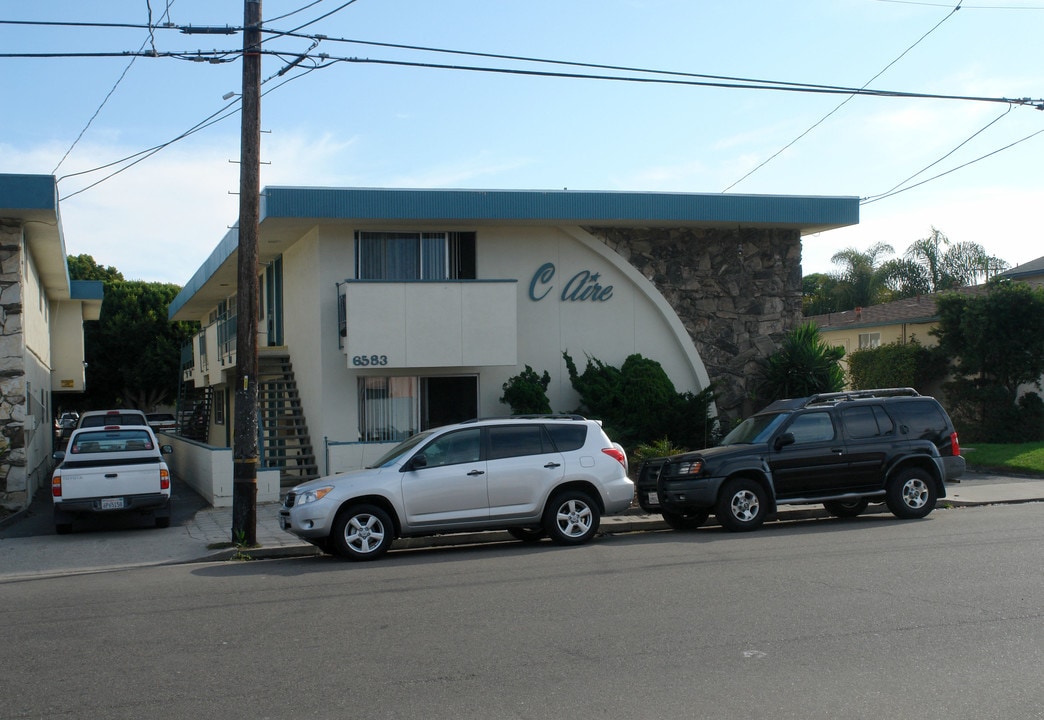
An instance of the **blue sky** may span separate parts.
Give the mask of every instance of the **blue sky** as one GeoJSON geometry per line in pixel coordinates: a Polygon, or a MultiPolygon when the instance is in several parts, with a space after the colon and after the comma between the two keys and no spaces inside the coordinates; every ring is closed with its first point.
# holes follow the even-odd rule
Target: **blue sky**
{"type": "MultiPolygon", "coordinates": [[[[1044,255],[1039,219],[1044,187],[1044,113],[1033,107],[960,100],[835,95],[474,72],[367,62],[341,62],[309,72],[309,60],[279,77],[277,72],[312,44],[305,38],[266,35],[266,48],[284,55],[264,57],[262,168],[262,185],[549,189],[878,196],[916,175],[912,183],[947,174],[904,192],[862,206],[860,226],[804,238],[803,272],[832,272],[831,255],[839,249],[888,242],[898,253],[936,227],[955,241],[975,241],[1014,266],[1044,255]]],[[[322,0],[293,15],[313,0],[263,0],[266,29],[289,31],[337,9],[299,32],[327,35],[312,52],[340,58],[643,77],[664,76],[418,51],[336,41],[342,39],[675,72],[857,88],[935,95],[1037,99],[1044,97],[1044,0],[980,0],[965,4],[885,0],[707,1],[697,0],[360,0],[322,0]]],[[[227,105],[222,96],[241,87],[241,64],[127,56],[104,58],[0,58],[4,110],[0,115],[0,172],[57,174],[67,252],[89,254],[131,278],[185,284],[237,217],[239,118],[237,114],[177,142],[90,189],[83,189],[119,168],[81,174],[169,141],[227,105]]],[[[95,2],[0,0],[0,20],[145,24],[165,15],[177,26],[241,26],[242,0],[106,0],[95,2]]],[[[0,24],[0,53],[122,52],[155,47],[158,52],[238,51],[242,35],[191,35],[165,29],[62,27],[0,24]]]]}

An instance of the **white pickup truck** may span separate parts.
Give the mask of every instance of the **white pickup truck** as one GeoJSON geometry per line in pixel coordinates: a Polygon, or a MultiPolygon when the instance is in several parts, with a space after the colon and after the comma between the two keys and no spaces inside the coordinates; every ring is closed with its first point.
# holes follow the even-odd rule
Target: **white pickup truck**
{"type": "Polygon", "coordinates": [[[113,426],[78,428],[71,436],[66,451],[55,452],[54,457],[59,463],[54,471],[51,484],[56,533],[63,534],[71,532],[74,519],[79,515],[124,512],[149,514],[154,517],[156,527],[169,527],[171,511],[171,476],[163,455],[173,452],[170,445],[161,446],[148,426],[113,426]]]}

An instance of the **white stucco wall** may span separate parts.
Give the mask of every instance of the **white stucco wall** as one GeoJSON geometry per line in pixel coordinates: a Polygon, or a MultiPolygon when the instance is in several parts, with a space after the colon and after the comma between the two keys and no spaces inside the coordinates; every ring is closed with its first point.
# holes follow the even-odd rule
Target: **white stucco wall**
{"type": "Polygon", "coordinates": [[[80,302],[53,302],[50,311],[51,331],[48,336],[53,338],[53,352],[46,356],[51,358],[53,369],[50,385],[55,392],[68,392],[83,393],[85,388],[85,371],[83,360],[85,353],[83,323],[83,309],[80,302]]]}
{"type": "MultiPolygon", "coordinates": [[[[633,352],[660,362],[678,391],[703,389],[708,382],[702,363],[681,324],[653,286],[603,244],[577,228],[478,227],[477,276],[481,280],[515,279],[517,331],[515,366],[416,367],[359,371],[351,366],[338,342],[338,284],[354,276],[354,227],[322,225],[310,231],[283,254],[285,342],[290,351],[303,408],[319,458],[320,472],[328,471],[322,450],[325,440],[334,443],[355,442],[359,438],[357,380],[360,375],[478,375],[479,415],[506,415],[510,409],[499,402],[503,384],[528,364],[541,374],[546,369],[553,379],[547,393],[554,411],[574,411],[580,400],[571,386],[561,351],[568,351],[582,373],[589,355],[617,367],[633,352]],[[601,286],[603,301],[562,299],[568,281],[578,274],[591,273],[588,283],[601,286]],[[554,265],[554,275],[531,287],[532,278],[546,262],[554,265]]],[[[344,471],[346,458],[359,456],[340,447],[331,454],[330,472],[344,471]]],[[[444,228],[425,226],[424,231],[444,228]]]]}

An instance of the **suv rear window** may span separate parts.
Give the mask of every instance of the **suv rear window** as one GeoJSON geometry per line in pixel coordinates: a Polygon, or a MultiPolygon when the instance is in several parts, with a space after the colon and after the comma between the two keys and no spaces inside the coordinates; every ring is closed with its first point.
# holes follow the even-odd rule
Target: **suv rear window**
{"type": "Polygon", "coordinates": [[[538,425],[525,426],[489,427],[490,460],[511,457],[540,454],[554,451],[542,426],[538,425]]]}
{"type": "Polygon", "coordinates": [[[545,426],[552,438],[559,452],[565,452],[578,450],[585,445],[588,427],[582,423],[575,424],[550,424],[545,426]]]}
{"type": "Polygon", "coordinates": [[[899,423],[906,426],[906,430],[911,437],[925,439],[934,440],[948,431],[948,423],[938,404],[931,398],[906,400],[894,403],[889,407],[897,416],[899,423]]]}
{"type": "Polygon", "coordinates": [[[845,408],[842,409],[842,416],[848,436],[854,439],[863,439],[877,437],[890,434],[894,430],[894,425],[889,417],[882,407],[876,405],[845,408]]]}

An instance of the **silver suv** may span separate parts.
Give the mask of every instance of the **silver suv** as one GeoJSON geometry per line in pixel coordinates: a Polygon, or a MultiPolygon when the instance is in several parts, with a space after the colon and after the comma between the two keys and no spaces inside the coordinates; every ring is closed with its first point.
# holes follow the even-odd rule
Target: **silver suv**
{"type": "Polygon", "coordinates": [[[354,560],[372,560],[386,552],[395,538],[468,531],[506,529],[520,541],[533,542],[546,536],[558,544],[575,545],[589,541],[598,530],[601,515],[623,512],[631,505],[635,487],[627,475],[626,456],[621,447],[610,440],[597,422],[574,416],[469,421],[425,431],[406,439],[367,469],[312,480],[291,489],[278,513],[281,527],[326,551],[354,560]]]}

